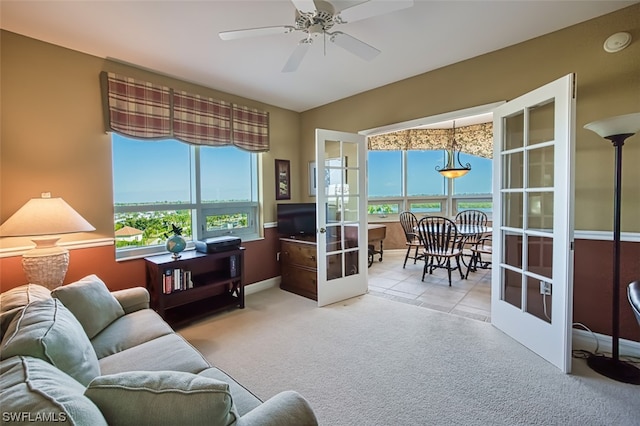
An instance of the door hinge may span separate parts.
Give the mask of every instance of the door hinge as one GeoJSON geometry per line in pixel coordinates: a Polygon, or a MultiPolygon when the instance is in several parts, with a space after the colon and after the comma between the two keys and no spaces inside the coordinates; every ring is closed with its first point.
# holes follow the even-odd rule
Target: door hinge
{"type": "Polygon", "coordinates": [[[571,241],[570,244],[570,250],[573,251],[574,249],[574,241],[571,241]]]}

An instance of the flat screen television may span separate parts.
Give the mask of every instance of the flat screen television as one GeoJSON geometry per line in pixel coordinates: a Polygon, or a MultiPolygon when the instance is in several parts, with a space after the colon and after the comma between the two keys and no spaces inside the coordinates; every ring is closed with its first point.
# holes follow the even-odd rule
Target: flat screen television
{"type": "Polygon", "coordinates": [[[277,226],[279,235],[288,236],[316,235],[316,208],[315,203],[283,203],[277,205],[277,226]]]}

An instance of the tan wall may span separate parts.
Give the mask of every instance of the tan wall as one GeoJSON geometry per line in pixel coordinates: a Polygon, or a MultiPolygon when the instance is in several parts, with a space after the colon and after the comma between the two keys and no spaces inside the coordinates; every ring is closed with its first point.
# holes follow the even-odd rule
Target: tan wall
{"type": "MultiPolygon", "coordinates": [[[[610,143],[600,138],[594,133],[582,128],[587,123],[605,117],[640,111],[640,3],[621,11],[507,48],[385,86],[302,113],[301,139],[304,145],[301,161],[306,162],[314,158],[314,128],[354,132],[504,100],[509,100],[570,73],[576,73],[577,80],[576,145],[576,230],[611,230],[613,219],[613,149],[610,143]],[[634,41],[627,49],[615,54],[606,53],[601,46],[609,35],[619,31],[631,32],[634,41]]],[[[640,158],[640,134],[629,139],[624,148],[622,230],[629,232],[640,232],[640,158]]],[[[308,177],[303,174],[300,178],[307,183],[308,177]]]]}
{"type": "MultiPolygon", "coordinates": [[[[104,132],[103,115],[99,78],[100,71],[111,71],[232,102],[269,111],[271,151],[262,155],[261,171],[263,190],[261,195],[265,222],[275,221],[275,181],[274,158],[291,160],[291,170],[294,177],[301,173],[299,158],[299,113],[275,107],[146,71],[127,65],[102,59],[21,36],[2,30],[1,45],[2,125],[0,188],[0,222],[4,221],[30,198],[37,197],[45,190],[63,198],[97,228],[95,232],[65,236],[62,241],[69,241],[113,237],[113,205],[111,151],[110,136],[104,132]]],[[[28,244],[28,240],[23,238],[2,238],[0,242],[1,247],[13,247],[28,244]]],[[[292,195],[295,200],[301,189],[294,186],[292,195]]]]}

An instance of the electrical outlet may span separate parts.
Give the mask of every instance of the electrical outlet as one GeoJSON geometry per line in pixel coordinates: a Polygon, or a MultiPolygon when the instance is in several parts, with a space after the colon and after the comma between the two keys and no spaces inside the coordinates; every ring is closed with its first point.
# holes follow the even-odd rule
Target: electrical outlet
{"type": "Polygon", "coordinates": [[[540,294],[545,295],[551,295],[551,283],[540,281],[540,294]]]}

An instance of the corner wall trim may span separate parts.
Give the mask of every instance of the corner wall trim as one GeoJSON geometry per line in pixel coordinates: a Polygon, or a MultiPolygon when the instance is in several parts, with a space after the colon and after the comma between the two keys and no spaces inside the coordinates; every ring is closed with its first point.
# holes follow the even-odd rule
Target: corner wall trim
{"type": "MultiPolygon", "coordinates": [[[[58,245],[67,249],[70,250],[98,247],[103,246],[114,245],[114,238],[99,238],[101,239],[82,240],[78,241],[64,242],[59,243],[58,245]]],[[[26,252],[34,248],[34,246],[18,246],[20,247],[0,248],[0,258],[19,256],[23,255],[26,252]]]]}
{"type": "MultiPolygon", "coordinates": [[[[604,231],[582,230],[574,230],[574,239],[596,240],[609,241],[613,241],[613,231],[604,231]]],[[[640,242],[640,233],[634,232],[621,232],[621,241],[628,242],[640,242]]]]}

